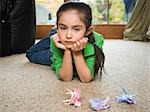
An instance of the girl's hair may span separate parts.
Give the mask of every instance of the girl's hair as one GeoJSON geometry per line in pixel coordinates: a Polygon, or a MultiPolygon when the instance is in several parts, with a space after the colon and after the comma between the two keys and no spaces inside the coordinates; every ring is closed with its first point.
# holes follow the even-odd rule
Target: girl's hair
{"type": "MultiPolygon", "coordinates": [[[[58,26],[58,23],[59,19],[62,14],[63,13],[67,11],[73,10],[77,11],[77,12],[79,15],[81,19],[85,25],[86,26],[86,30],[88,30],[91,25],[92,21],[92,11],[89,5],[86,4],[82,2],[66,2],[68,3],[64,3],[58,10],[57,13],[56,17],[57,15],[57,19],[56,23],[58,26]]],[[[97,74],[100,69],[100,80],[102,75],[102,71],[104,68],[105,56],[101,48],[98,47],[95,43],[95,39],[93,34],[92,32],[87,36],[89,40],[87,41],[94,45],[95,54],[95,58],[94,73],[97,74]]]]}

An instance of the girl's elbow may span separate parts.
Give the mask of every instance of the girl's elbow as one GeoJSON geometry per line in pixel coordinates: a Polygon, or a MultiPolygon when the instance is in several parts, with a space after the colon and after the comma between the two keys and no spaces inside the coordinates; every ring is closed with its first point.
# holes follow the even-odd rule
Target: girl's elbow
{"type": "Polygon", "coordinates": [[[80,78],[81,82],[86,83],[90,83],[92,80],[92,76],[91,75],[89,76],[81,79],[80,78]]]}
{"type": "Polygon", "coordinates": [[[72,79],[60,79],[63,81],[68,82],[72,81],[72,79]]]}
{"type": "Polygon", "coordinates": [[[68,82],[72,81],[73,77],[73,74],[72,73],[68,73],[60,72],[59,75],[61,80],[67,82],[68,82]]]}
{"type": "Polygon", "coordinates": [[[72,77],[67,76],[69,77],[65,76],[60,76],[60,79],[63,81],[68,82],[72,81],[72,77]]]}
{"type": "Polygon", "coordinates": [[[89,80],[81,80],[82,83],[89,83],[93,80],[91,79],[89,80]]]}

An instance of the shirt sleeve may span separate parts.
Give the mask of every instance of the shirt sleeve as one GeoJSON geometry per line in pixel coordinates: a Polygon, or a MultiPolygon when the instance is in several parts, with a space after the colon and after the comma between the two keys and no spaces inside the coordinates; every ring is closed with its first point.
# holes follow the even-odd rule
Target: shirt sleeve
{"type": "Polygon", "coordinates": [[[62,64],[63,51],[56,47],[52,39],[51,40],[50,49],[52,53],[51,61],[52,61],[51,67],[56,73],[57,78],[60,79],[60,75],[59,74],[60,68],[62,64]]]}
{"type": "Polygon", "coordinates": [[[102,48],[104,44],[104,39],[102,35],[96,32],[93,32],[95,40],[96,45],[100,48],[102,48]]]}
{"type": "Polygon", "coordinates": [[[90,70],[92,77],[93,80],[95,76],[94,72],[94,69],[95,57],[94,55],[90,55],[92,56],[85,57],[85,61],[87,65],[90,70]]]}

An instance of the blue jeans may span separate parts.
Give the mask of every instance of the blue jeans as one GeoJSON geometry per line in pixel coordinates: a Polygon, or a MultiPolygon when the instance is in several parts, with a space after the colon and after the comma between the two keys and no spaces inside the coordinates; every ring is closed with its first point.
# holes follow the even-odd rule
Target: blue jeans
{"type": "Polygon", "coordinates": [[[56,33],[57,31],[57,30],[56,28],[52,30],[47,37],[44,38],[36,44],[32,46],[28,51],[27,49],[26,56],[29,60],[30,62],[38,64],[47,65],[51,65],[51,61],[50,59],[52,55],[51,51],[50,50],[50,36],[56,33]]]}

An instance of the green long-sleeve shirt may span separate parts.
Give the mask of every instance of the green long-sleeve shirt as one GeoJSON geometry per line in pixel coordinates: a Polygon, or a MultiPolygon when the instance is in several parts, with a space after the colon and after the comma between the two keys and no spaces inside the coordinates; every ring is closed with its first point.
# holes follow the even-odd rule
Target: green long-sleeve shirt
{"type": "MultiPolygon", "coordinates": [[[[63,56],[64,50],[60,49],[56,47],[53,40],[51,38],[50,45],[50,49],[52,53],[51,61],[52,61],[51,67],[54,71],[55,69],[56,74],[59,80],[60,78],[59,71],[62,64],[63,58],[63,56]]],[[[94,72],[95,56],[94,45],[88,42],[86,45],[87,46],[83,49],[83,53],[85,61],[91,72],[92,76],[93,79],[94,77],[94,72]]],[[[104,41],[103,36],[100,34],[96,32],[93,32],[95,40],[95,44],[99,47],[102,48],[104,41]]]]}

